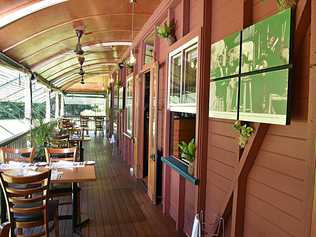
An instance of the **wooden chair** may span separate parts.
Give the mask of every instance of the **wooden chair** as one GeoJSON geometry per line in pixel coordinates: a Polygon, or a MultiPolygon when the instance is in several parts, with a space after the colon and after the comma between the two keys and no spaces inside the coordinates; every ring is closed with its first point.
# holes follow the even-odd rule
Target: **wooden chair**
{"type": "Polygon", "coordinates": [[[35,149],[33,148],[26,148],[20,149],[5,147],[0,147],[0,160],[1,160],[5,163],[9,162],[10,161],[16,161],[23,162],[32,163],[35,156],[35,149]]]}
{"type": "MultiPolygon", "coordinates": [[[[77,154],[77,150],[76,146],[71,148],[58,149],[50,148],[45,148],[45,153],[47,163],[56,162],[60,160],[72,161],[76,161],[77,154]]],[[[51,188],[50,193],[52,198],[59,197],[71,196],[72,194],[72,185],[70,184],[53,184],[55,185],[51,185],[51,188]]],[[[58,205],[67,205],[72,203],[67,202],[63,202],[58,205]]],[[[79,202],[80,204],[80,200],[78,197],[79,202]]]]}
{"type": "Polygon", "coordinates": [[[97,133],[97,131],[101,131],[103,135],[104,133],[104,118],[102,117],[95,117],[95,136],[97,133]]]}
{"type": "Polygon", "coordinates": [[[83,131],[83,135],[85,130],[87,134],[88,136],[88,132],[89,128],[88,125],[89,117],[84,116],[80,116],[80,126],[83,131]]]}
{"type": "Polygon", "coordinates": [[[71,148],[45,148],[45,152],[46,160],[48,163],[55,162],[60,160],[75,161],[76,161],[77,153],[77,147],[73,147],[71,148]]]}
{"type": "Polygon", "coordinates": [[[55,148],[68,148],[69,146],[69,135],[68,133],[66,134],[54,135],[52,139],[50,141],[50,147],[55,148]]]}
{"type": "Polygon", "coordinates": [[[31,234],[27,237],[32,237],[49,236],[49,232],[53,227],[55,230],[55,236],[59,237],[58,208],[58,200],[49,200],[49,188],[51,171],[49,170],[39,174],[31,176],[13,176],[7,173],[1,173],[1,186],[4,194],[7,207],[8,220],[12,223],[11,232],[11,236],[14,236],[16,228],[16,236],[19,237],[25,236],[23,232],[27,229],[38,227],[43,227],[35,229],[40,231],[40,233],[31,234]],[[49,228],[49,221],[53,221],[52,228],[49,228]],[[38,184],[33,188],[29,188],[29,185],[38,184]]]}
{"type": "Polygon", "coordinates": [[[9,234],[11,226],[10,222],[6,222],[1,225],[0,226],[0,237],[9,237],[9,234]]]}

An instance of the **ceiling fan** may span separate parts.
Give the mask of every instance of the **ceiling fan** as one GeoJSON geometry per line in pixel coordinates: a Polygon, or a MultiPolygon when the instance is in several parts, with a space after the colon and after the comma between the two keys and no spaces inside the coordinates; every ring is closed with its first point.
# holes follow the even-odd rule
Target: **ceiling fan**
{"type": "Polygon", "coordinates": [[[85,84],[84,77],[84,75],[88,75],[86,74],[93,75],[99,75],[102,73],[98,72],[85,72],[83,68],[83,65],[85,61],[85,57],[82,55],[78,55],[78,61],[80,65],[79,72],[77,73],[81,76],[81,80],[80,82],[81,84],[85,84]]]}
{"type": "Polygon", "coordinates": [[[92,33],[90,32],[86,32],[84,31],[84,27],[79,27],[75,29],[76,36],[77,38],[77,42],[74,50],[69,50],[64,54],[67,55],[72,55],[70,56],[80,55],[97,54],[103,53],[106,52],[113,52],[114,54],[114,58],[119,57],[115,55],[117,47],[114,45],[109,45],[102,43],[97,43],[93,45],[90,45],[84,46],[81,44],[81,40],[84,35],[88,35],[92,33]]]}

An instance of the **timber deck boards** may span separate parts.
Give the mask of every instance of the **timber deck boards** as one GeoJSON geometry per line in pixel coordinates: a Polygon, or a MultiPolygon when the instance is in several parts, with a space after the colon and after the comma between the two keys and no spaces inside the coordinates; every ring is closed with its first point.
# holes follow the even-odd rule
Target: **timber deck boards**
{"type": "MultiPolygon", "coordinates": [[[[91,222],[82,229],[83,236],[92,237],[101,237],[105,236],[118,237],[184,237],[184,234],[178,233],[175,229],[175,224],[171,218],[163,215],[161,207],[152,205],[144,190],[143,185],[130,176],[128,167],[122,159],[112,151],[111,146],[104,141],[102,137],[98,136],[90,141],[84,144],[85,152],[84,156],[86,160],[96,160],[97,181],[84,184],[81,185],[81,210],[84,218],[89,217],[91,222]]],[[[60,220],[60,235],[64,237],[79,236],[72,233],[71,224],[71,220],[60,220]]],[[[71,205],[61,207],[62,214],[70,214],[71,210],[71,205]]]]}

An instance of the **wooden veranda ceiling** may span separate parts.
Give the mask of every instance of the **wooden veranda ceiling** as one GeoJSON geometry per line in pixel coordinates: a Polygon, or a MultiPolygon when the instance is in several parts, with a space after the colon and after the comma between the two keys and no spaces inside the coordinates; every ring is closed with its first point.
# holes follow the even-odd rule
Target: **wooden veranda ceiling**
{"type": "MultiPolygon", "coordinates": [[[[77,57],[74,51],[77,41],[75,28],[84,27],[84,34],[81,39],[81,43],[85,52],[84,56],[85,60],[83,67],[86,72],[85,79],[99,75],[100,79],[107,78],[109,73],[127,48],[127,43],[132,41],[132,7],[129,0],[70,0],[33,13],[22,18],[0,29],[0,50],[7,55],[19,62],[30,68],[54,85],[62,89],[69,89],[72,84],[78,83],[79,77],[79,65],[77,57]]],[[[134,16],[134,37],[141,28],[157,6],[161,0],[137,0],[135,5],[134,16]]],[[[22,1],[6,0],[0,0],[0,17],[36,2],[40,0],[26,0],[22,1]]]]}

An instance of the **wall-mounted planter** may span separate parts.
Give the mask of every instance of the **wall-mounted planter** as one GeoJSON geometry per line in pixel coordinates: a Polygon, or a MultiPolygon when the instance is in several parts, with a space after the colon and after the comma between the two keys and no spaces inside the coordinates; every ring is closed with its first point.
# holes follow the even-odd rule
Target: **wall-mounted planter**
{"type": "Polygon", "coordinates": [[[176,158],[172,156],[168,156],[170,157],[161,157],[161,161],[167,165],[181,175],[181,176],[195,185],[197,185],[199,184],[199,180],[195,177],[189,174],[188,169],[188,165],[176,158]]]}

